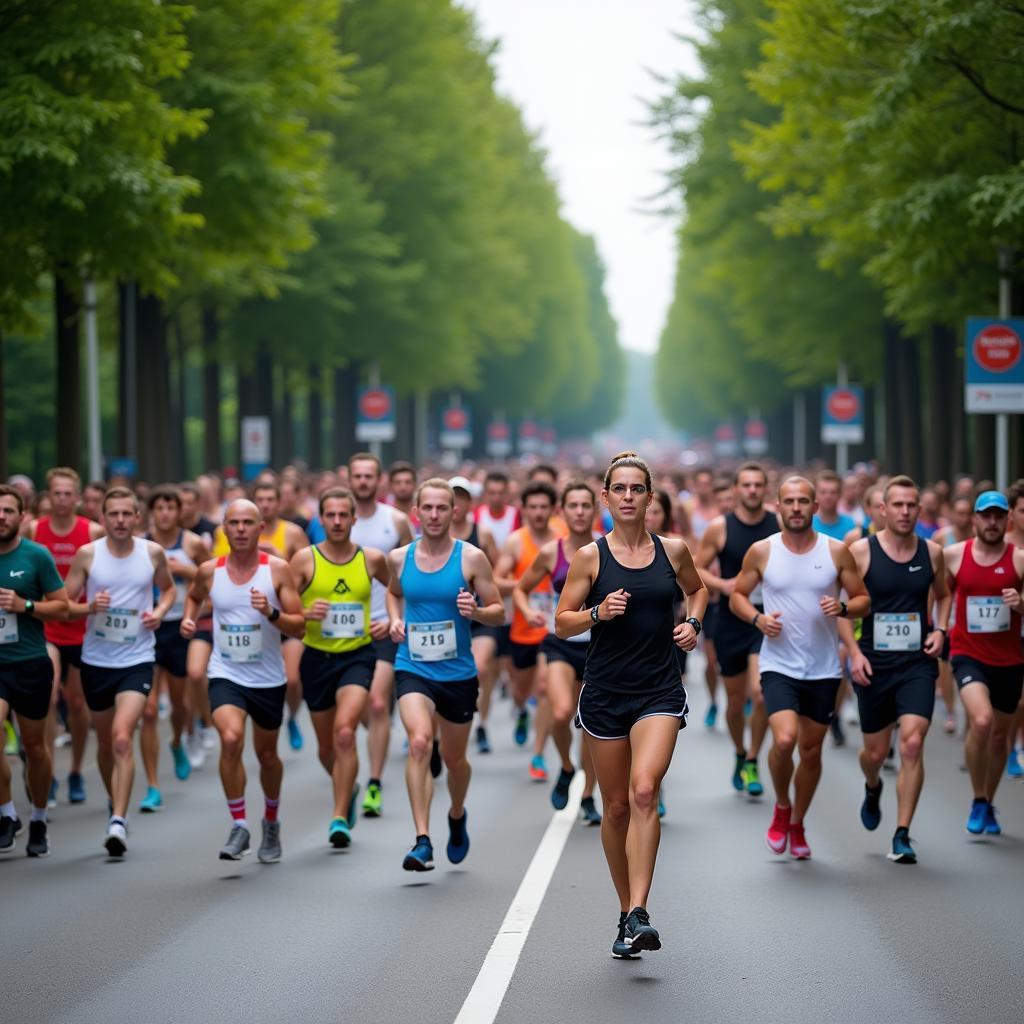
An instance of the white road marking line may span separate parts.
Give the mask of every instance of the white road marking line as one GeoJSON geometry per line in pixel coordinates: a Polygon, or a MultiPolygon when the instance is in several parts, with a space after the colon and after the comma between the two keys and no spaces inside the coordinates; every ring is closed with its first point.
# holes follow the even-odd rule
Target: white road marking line
{"type": "Polygon", "coordinates": [[[583,785],[583,772],[578,769],[570,787],[569,802],[565,809],[554,813],[474,983],[456,1019],[454,1024],[493,1024],[509,986],[526,940],[572,829],[577,821],[583,785]]]}

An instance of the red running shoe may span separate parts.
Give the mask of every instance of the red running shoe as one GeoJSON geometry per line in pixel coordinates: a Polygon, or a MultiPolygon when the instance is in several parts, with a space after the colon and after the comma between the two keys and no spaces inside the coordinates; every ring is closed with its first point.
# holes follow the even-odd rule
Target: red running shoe
{"type": "Polygon", "coordinates": [[[790,819],[791,807],[781,808],[776,802],[772,822],[765,836],[767,846],[774,853],[780,855],[786,851],[790,828],[790,819]]]}
{"type": "Polygon", "coordinates": [[[803,822],[790,825],[790,854],[793,859],[800,860],[811,858],[811,850],[806,840],[804,831],[803,822]]]}

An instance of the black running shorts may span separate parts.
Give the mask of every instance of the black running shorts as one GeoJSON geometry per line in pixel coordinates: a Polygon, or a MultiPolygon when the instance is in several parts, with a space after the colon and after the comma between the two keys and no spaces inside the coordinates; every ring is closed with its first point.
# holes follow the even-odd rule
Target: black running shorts
{"type": "Polygon", "coordinates": [[[568,663],[573,668],[577,679],[582,681],[586,662],[588,643],[563,640],[552,634],[548,634],[540,645],[540,653],[544,655],[549,663],[560,662],[568,663]]]}
{"type": "Polygon", "coordinates": [[[417,693],[425,696],[434,703],[438,715],[447,721],[456,724],[464,724],[471,723],[475,714],[479,689],[478,678],[474,676],[469,679],[443,682],[429,679],[407,671],[397,671],[396,676],[396,693],[398,700],[407,695],[417,693]]]}
{"type": "Polygon", "coordinates": [[[837,678],[833,679],[800,680],[770,670],[761,675],[761,685],[765,708],[769,717],[776,712],[791,710],[802,716],[824,725],[829,725],[834,715],[836,697],[841,680],[837,678]]]}
{"type": "Polygon", "coordinates": [[[580,694],[575,721],[576,728],[581,728],[594,738],[609,740],[626,738],[635,724],[643,719],[655,716],[678,718],[680,729],[685,728],[688,711],[687,694],[684,686],[680,683],[658,691],[642,693],[617,692],[595,689],[591,684],[585,684],[580,694]]]}
{"type": "Polygon", "coordinates": [[[325,652],[308,646],[304,649],[300,664],[300,675],[304,698],[311,712],[327,711],[335,707],[337,690],[346,686],[355,685],[369,691],[376,663],[372,645],[368,644],[356,650],[344,652],[325,652]]]}
{"type": "Polygon", "coordinates": [[[962,689],[969,684],[982,683],[988,688],[993,709],[1006,714],[1014,714],[1020,701],[1024,679],[1024,663],[1012,666],[992,666],[961,656],[957,656],[952,659],[952,666],[958,689],[962,689]]]}
{"type": "Polygon", "coordinates": [[[885,671],[876,670],[868,687],[853,682],[853,687],[857,698],[862,733],[869,734],[877,732],[895,723],[905,714],[919,715],[930,721],[933,713],[938,664],[936,660],[925,657],[917,657],[903,668],[885,671]]]}
{"type": "Polygon", "coordinates": [[[45,719],[48,715],[53,687],[54,667],[49,657],[44,656],[11,663],[0,664],[0,700],[6,701],[10,708],[20,717],[31,720],[45,719]]]}
{"type": "Polygon", "coordinates": [[[223,678],[210,678],[209,683],[209,698],[212,713],[220,707],[227,705],[239,708],[248,714],[256,725],[265,730],[272,731],[280,728],[283,721],[283,716],[287,685],[283,684],[269,687],[253,687],[245,686],[223,678]]]}
{"type": "Polygon", "coordinates": [[[148,697],[152,687],[154,662],[146,662],[141,664],[123,668],[112,668],[93,666],[83,663],[81,673],[83,690],[87,705],[92,712],[101,712],[109,710],[114,707],[117,695],[127,692],[136,692],[148,697]]]}

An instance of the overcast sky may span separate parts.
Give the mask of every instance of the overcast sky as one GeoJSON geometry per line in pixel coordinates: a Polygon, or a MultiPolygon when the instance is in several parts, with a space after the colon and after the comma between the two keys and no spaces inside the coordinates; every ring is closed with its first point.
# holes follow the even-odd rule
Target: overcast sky
{"type": "Polygon", "coordinates": [[[665,149],[645,126],[645,102],[657,97],[662,89],[649,72],[669,74],[693,68],[687,48],[672,33],[690,33],[689,4],[680,0],[462,0],[477,16],[484,36],[501,40],[498,56],[499,89],[518,103],[530,128],[539,132],[563,201],[565,217],[577,228],[594,235],[608,272],[607,292],[623,346],[654,352],[672,294],[675,254],[675,223],[651,214],[649,199],[664,187],[664,173],[671,162],[665,149]]]}

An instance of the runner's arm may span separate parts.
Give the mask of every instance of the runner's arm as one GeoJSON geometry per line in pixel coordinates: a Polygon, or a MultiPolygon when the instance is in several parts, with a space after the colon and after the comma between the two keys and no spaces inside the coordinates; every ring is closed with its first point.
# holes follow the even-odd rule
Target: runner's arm
{"type": "Polygon", "coordinates": [[[404,596],[400,582],[401,567],[409,546],[394,549],[388,554],[387,561],[390,577],[386,594],[386,608],[390,623],[390,638],[396,643],[402,643],[405,638],[404,607],[404,596]]]}
{"type": "Polygon", "coordinates": [[[710,567],[719,556],[725,540],[724,534],[725,524],[724,517],[718,516],[710,523],[702,536],[696,557],[693,559],[706,586],[720,591],[727,596],[731,594],[734,581],[724,579],[711,571],[710,567]]]}
{"type": "Polygon", "coordinates": [[[200,567],[187,593],[184,611],[180,629],[181,635],[187,639],[191,639],[196,631],[196,621],[203,604],[208,598],[216,562],[207,559],[200,567]]]}
{"type": "Polygon", "coordinates": [[[494,580],[503,596],[511,596],[517,580],[511,575],[519,556],[518,538],[510,536],[503,546],[494,568],[494,580]]]}
{"type": "MultiPolygon", "coordinates": [[[[56,590],[44,593],[44,600],[34,601],[31,617],[41,621],[55,621],[66,620],[67,616],[69,603],[66,588],[63,586],[56,590]]],[[[0,588],[0,596],[7,599],[0,601],[0,608],[6,611],[12,611],[18,614],[25,614],[26,603],[25,598],[13,591],[5,588],[0,588]]]]}
{"type": "Polygon", "coordinates": [[[515,606],[531,626],[538,627],[545,624],[546,620],[542,613],[536,612],[531,607],[529,603],[529,594],[551,571],[551,554],[555,548],[549,549],[550,543],[540,550],[533,562],[527,569],[511,591],[512,600],[515,606]]]}
{"type": "MultiPolygon", "coordinates": [[[[92,545],[88,544],[79,549],[75,554],[67,575],[65,579],[65,589],[68,595],[80,596],[84,591],[93,553],[92,545]]],[[[76,601],[73,597],[68,601],[67,619],[73,621],[84,618],[94,612],[88,603],[76,601]]]]}
{"type": "MultiPolygon", "coordinates": [[[[830,549],[839,578],[839,585],[848,595],[846,616],[855,619],[862,618],[870,612],[871,601],[866,589],[862,575],[850,550],[839,541],[830,540],[830,549]]],[[[828,617],[838,616],[841,611],[841,602],[836,598],[822,598],[822,609],[828,617]]]]}
{"type": "Polygon", "coordinates": [[[745,554],[740,572],[734,581],[729,601],[729,609],[732,614],[744,622],[759,626],[764,617],[750,601],[749,596],[762,580],[766,561],[767,541],[762,540],[754,543],[745,554]]]}
{"type": "Polygon", "coordinates": [[[305,634],[305,617],[301,601],[288,563],[282,559],[274,558],[271,563],[272,578],[281,608],[281,613],[276,619],[270,620],[271,610],[268,601],[266,610],[259,609],[284,636],[301,640],[305,634]]]}
{"type": "Polygon", "coordinates": [[[155,617],[158,626],[172,606],[176,596],[176,590],[164,550],[157,542],[150,541],[150,553],[154,569],[154,585],[161,593],[152,613],[143,613],[142,620],[145,625],[155,617]]]}
{"type": "MultiPolygon", "coordinates": [[[[596,545],[591,543],[577,551],[570,564],[566,581],[555,614],[555,633],[562,640],[585,632],[594,625],[591,609],[582,607],[592,587],[598,566],[598,554],[596,545]]],[[[606,621],[612,617],[599,607],[599,620],[606,621]]]]}
{"type": "Polygon", "coordinates": [[[499,626],[505,623],[505,612],[500,593],[494,581],[490,562],[481,550],[466,546],[464,550],[464,562],[469,570],[465,575],[468,582],[477,596],[479,603],[474,605],[470,618],[475,621],[488,626],[499,626]]]}

